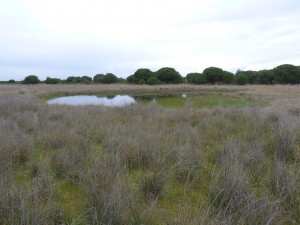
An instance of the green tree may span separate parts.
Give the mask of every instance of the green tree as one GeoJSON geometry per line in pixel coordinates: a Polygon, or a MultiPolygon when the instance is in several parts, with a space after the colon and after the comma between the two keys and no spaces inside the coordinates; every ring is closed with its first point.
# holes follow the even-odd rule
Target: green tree
{"type": "Polygon", "coordinates": [[[83,76],[80,78],[80,82],[86,84],[87,84],[91,83],[92,79],[91,77],[87,76],[83,76]]]}
{"type": "Polygon", "coordinates": [[[208,83],[212,84],[221,83],[223,82],[223,78],[224,72],[221,68],[213,67],[208,67],[210,68],[206,68],[203,72],[203,73],[206,78],[208,83]]]}
{"type": "Polygon", "coordinates": [[[117,76],[112,73],[107,73],[105,76],[104,83],[108,84],[112,83],[116,83],[118,80],[117,76]]]}
{"type": "Polygon", "coordinates": [[[261,70],[257,72],[257,73],[259,84],[273,84],[274,82],[274,75],[273,70],[261,70]]]}
{"type": "Polygon", "coordinates": [[[140,79],[138,82],[138,84],[142,85],[147,83],[146,82],[144,79],[140,79]]]}
{"type": "Polygon", "coordinates": [[[126,79],[119,77],[117,79],[117,83],[126,83],[126,79]]]}
{"type": "Polygon", "coordinates": [[[274,68],[274,79],[275,83],[286,84],[299,84],[300,82],[300,69],[296,66],[288,64],[284,64],[274,68]]]}
{"type": "Polygon", "coordinates": [[[223,71],[222,80],[223,83],[226,84],[232,84],[234,81],[234,74],[228,71],[223,71]]]}
{"type": "Polygon", "coordinates": [[[94,76],[93,81],[96,83],[100,83],[104,84],[105,82],[105,75],[103,74],[98,74],[94,76]]]}
{"type": "Polygon", "coordinates": [[[149,69],[145,68],[140,68],[142,69],[139,69],[133,74],[137,79],[138,80],[144,79],[142,80],[146,81],[151,77],[153,76],[153,72],[149,69]]]}
{"type": "Polygon", "coordinates": [[[127,82],[131,84],[143,84],[147,83],[148,79],[155,76],[155,72],[154,74],[150,69],[144,68],[139,68],[134,74],[127,77],[127,82]]]}
{"type": "Polygon", "coordinates": [[[76,77],[74,76],[70,76],[66,79],[66,83],[80,83],[81,81],[81,77],[77,76],[76,77]]]}
{"type": "Polygon", "coordinates": [[[30,75],[26,77],[25,78],[23,82],[25,84],[36,84],[40,83],[40,81],[38,77],[34,75],[30,75]]]}
{"type": "Polygon", "coordinates": [[[195,84],[206,84],[207,82],[206,76],[200,73],[189,73],[188,75],[187,73],[186,79],[188,83],[195,84]]]}
{"type": "Polygon", "coordinates": [[[151,77],[147,80],[147,84],[150,85],[157,85],[161,83],[159,79],[158,81],[158,78],[153,76],[151,77]]]}
{"type": "Polygon", "coordinates": [[[186,75],[185,79],[187,83],[193,83],[193,77],[195,73],[190,73],[186,75]]]}
{"type": "Polygon", "coordinates": [[[137,84],[138,83],[138,79],[133,75],[131,75],[127,77],[126,80],[129,84],[137,84]]]}
{"type": "Polygon", "coordinates": [[[11,79],[7,82],[10,84],[13,84],[17,82],[13,79],[11,79]]]}
{"type": "Polygon", "coordinates": [[[94,76],[93,80],[95,81],[93,82],[107,84],[113,83],[117,83],[119,80],[115,75],[111,73],[107,73],[106,75],[102,74],[98,74],[94,76]]]}
{"type": "Polygon", "coordinates": [[[183,81],[183,79],[181,75],[173,68],[168,67],[164,67],[164,68],[159,69],[156,73],[157,78],[163,83],[170,84],[175,84],[182,83],[183,81]]]}
{"type": "Polygon", "coordinates": [[[105,75],[103,74],[98,74],[94,76],[93,81],[96,83],[105,83],[105,75]]]}
{"type": "Polygon", "coordinates": [[[235,75],[235,79],[236,78],[242,75],[246,77],[247,79],[247,83],[251,84],[255,84],[259,83],[258,76],[257,72],[253,71],[246,71],[238,70],[235,75]]]}
{"type": "Polygon", "coordinates": [[[251,84],[257,84],[259,83],[258,74],[256,71],[252,71],[248,70],[250,71],[244,71],[245,74],[248,80],[248,83],[251,84]]]}
{"type": "Polygon", "coordinates": [[[236,75],[235,80],[238,85],[244,85],[248,83],[248,81],[247,77],[244,73],[240,73],[236,75]]]}
{"type": "Polygon", "coordinates": [[[47,77],[45,81],[46,84],[56,84],[61,83],[61,80],[57,78],[53,78],[47,77]]]}

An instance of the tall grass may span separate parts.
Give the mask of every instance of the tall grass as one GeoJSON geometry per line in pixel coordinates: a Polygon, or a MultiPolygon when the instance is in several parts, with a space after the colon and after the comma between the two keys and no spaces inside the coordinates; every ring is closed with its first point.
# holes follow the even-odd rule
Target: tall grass
{"type": "Polygon", "coordinates": [[[271,111],[269,107],[247,105],[240,107],[225,107],[221,105],[198,108],[190,104],[185,105],[181,108],[164,108],[155,102],[148,104],[138,104],[120,108],[108,108],[97,106],[71,107],[65,106],[48,106],[28,93],[11,96],[0,96],[0,224],[250,224],[300,224],[300,163],[300,125],[299,114],[295,112],[295,108],[271,111]]]}

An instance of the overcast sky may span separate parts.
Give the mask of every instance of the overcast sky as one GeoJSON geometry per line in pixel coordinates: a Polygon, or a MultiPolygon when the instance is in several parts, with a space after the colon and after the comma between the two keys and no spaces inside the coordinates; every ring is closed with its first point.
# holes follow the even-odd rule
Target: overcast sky
{"type": "Polygon", "coordinates": [[[247,70],[269,69],[284,63],[300,65],[300,0],[187,0],[183,1],[169,0],[37,0],[0,0],[0,80],[22,80],[25,76],[33,74],[38,76],[42,80],[48,76],[66,79],[70,75],[80,76],[85,75],[92,77],[98,73],[106,73],[111,72],[120,77],[126,77],[132,74],[139,68],[148,68],[154,71],[162,67],[173,67],[184,76],[190,72],[202,72],[206,67],[215,66],[233,72],[238,69],[247,70]]]}

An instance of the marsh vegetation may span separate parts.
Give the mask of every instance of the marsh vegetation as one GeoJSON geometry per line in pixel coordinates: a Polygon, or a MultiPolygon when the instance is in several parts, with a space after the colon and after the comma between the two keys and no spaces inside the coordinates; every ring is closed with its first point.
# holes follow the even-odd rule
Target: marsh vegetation
{"type": "MultiPolygon", "coordinates": [[[[188,104],[183,104],[164,98],[145,104],[134,104],[123,107],[109,108],[102,106],[82,106],[48,105],[44,99],[60,94],[80,92],[84,93],[85,86],[53,87],[48,89],[41,85],[25,87],[13,85],[0,89],[0,224],[180,224],[240,224],[244,225],[261,224],[300,224],[300,95],[299,86],[246,86],[241,89],[231,86],[198,86],[196,91],[204,91],[206,95],[195,96],[194,100],[188,104]]],[[[106,88],[100,85],[91,90],[109,93],[142,93],[138,86],[131,87],[126,85],[106,88]]],[[[157,89],[144,88],[143,92],[195,91],[195,86],[161,86],[157,89]]],[[[91,91],[90,85],[87,90],[91,91]]]]}

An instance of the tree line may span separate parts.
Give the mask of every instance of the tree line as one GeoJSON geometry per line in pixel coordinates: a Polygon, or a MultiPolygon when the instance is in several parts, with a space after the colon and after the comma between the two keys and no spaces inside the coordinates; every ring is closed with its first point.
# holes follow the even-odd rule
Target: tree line
{"type": "MultiPolygon", "coordinates": [[[[189,73],[184,77],[177,71],[173,68],[169,67],[164,67],[154,72],[149,69],[145,68],[138,69],[135,73],[127,77],[126,79],[118,77],[112,73],[102,74],[98,74],[93,77],[85,76],[69,76],[66,80],[55,78],[47,77],[45,81],[40,81],[38,77],[34,75],[27,76],[21,83],[26,84],[35,84],[39,83],[54,84],[64,83],[69,84],[84,83],[82,84],[99,83],[108,84],[117,83],[140,84],[156,85],[163,84],[177,84],[181,83],[200,84],[236,84],[240,85],[253,84],[300,84],[300,66],[296,66],[289,64],[283,64],[272,69],[255,71],[250,70],[244,71],[239,69],[235,74],[217,67],[211,67],[204,69],[202,73],[197,72],[189,73]]],[[[14,83],[17,81],[11,80],[4,83],[14,83]]]]}
{"type": "Polygon", "coordinates": [[[196,72],[187,74],[186,77],[182,77],[175,69],[167,67],[159,69],[158,71],[154,72],[148,69],[138,69],[134,74],[127,77],[127,82],[133,84],[147,84],[151,85],[156,84],[170,84],[185,83],[183,82],[194,84],[236,84],[240,85],[253,84],[300,84],[300,66],[296,66],[289,64],[284,64],[269,70],[252,71],[250,70],[245,71],[239,70],[234,74],[230,72],[217,67],[211,67],[204,69],[202,73],[196,72]]]}
{"type": "Polygon", "coordinates": [[[106,73],[108,74],[98,74],[93,77],[94,78],[87,76],[70,76],[66,78],[68,79],[63,79],[47,77],[44,81],[42,81],[35,75],[31,75],[27,76],[20,82],[18,82],[14,80],[10,80],[6,82],[0,82],[3,83],[8,83],[13,84],[11,83],[31,84],[37,84],[41,83],[50,84],[82,84],[101,83],[105,84],[118,83],[124,83],[127,81],[123,78],[119,78],[115,75],[111,73],[106,73]]]}

